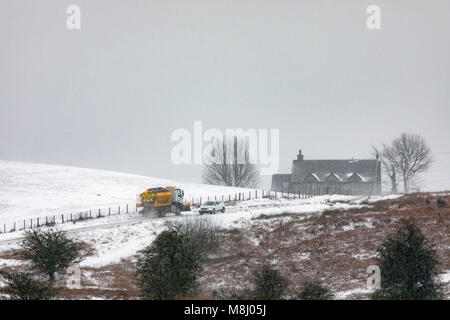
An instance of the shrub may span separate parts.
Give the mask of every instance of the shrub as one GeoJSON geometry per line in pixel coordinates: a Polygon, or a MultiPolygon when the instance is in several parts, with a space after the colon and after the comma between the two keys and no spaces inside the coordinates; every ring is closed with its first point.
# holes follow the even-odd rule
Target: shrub
{"type": "Polygon", "coordinates": [[[375,291],[372,297],[374,299],[388,299],[392,300],[409,299],[436,299],[441,298],[441,288],[439,283],[437,269],[438,261],[434,247],[422,234],[419,228],[413,223],[406,223],[398,229],[396,233],[386,239],[378,250],[379,256],[378,263],[381,273],[381,289],[375,291]]]}
{"type": "Polygon", "coordinates": [[[83,247],[81,243],[76,242],[68,237],[66,232],[53,229],[48,229],[44,230],[40,229],[33,229],[35,230],[26,231],[24,239],[20,244],[22,248],[22,253],[23,257],[32,263],[32,267],[38,271],[48,275],[50,280],[54,280],[54,273],[64,270],[70,266],[80,262],[84,258],[82,253],[83,247]]]}
{"type": "Polygon", "coordinates": [[[279,271],[275,270],[270,265],[264,265],[253,273],[253,277],[252,281],[254,288],[250,294],[250,298],[258,300],[277,300],[281,299],[285,292],[287,288],[288,283],[286,279],[280,275],[279,271]]]}
{"type": "Polygon", "coordinates": [[[317,282],[306,282],[303,286],[301,290],[297,295],[296,298],[299,300],[329,300],[333,298],[333,296],[328,289],[317,282]]]}
{"type": "Polygon", "coordinates": [[[186,236],[186,243],[191,249],[199,252],[202,259],[206,258],[208,254],[216,252],[220,245],[222,239],[221,234],[222,234],[220,228],[215,225],[208,217],[204,217],[200,218],[192,219],[187,219],[182,223],[171,227],[176,230],[180,233],[186,236]]]}
{"type": "Polygon", "coordinates": [[[56,290],[51,288],[48,282],[40,280],[38,276],[28,272],[2,272],[1,275],[4,279],[7,287],[1,290],[9,296],[11,300],[46,300],[52,298],[56,294],[56,290]]]}
{"type": "Polygon", "coordinates": [[[135,265],[137,284],[140,289],[143,296],[147,298],[159,300],[168,300],[183,297],[194,294],[199,287],[197,281],[208,253],[218,248],[219,244],[218,235],[218,229],[213,226],[203,219],[197,220],[187,220],[184,224],[172,226],[158,235],[154,242],[139,254],[135,265]]]}

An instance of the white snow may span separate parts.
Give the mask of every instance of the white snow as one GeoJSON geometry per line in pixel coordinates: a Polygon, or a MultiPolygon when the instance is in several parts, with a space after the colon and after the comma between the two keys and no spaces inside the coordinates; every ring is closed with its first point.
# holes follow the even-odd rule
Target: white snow
{"type": "MultiPolygon", "coordinates": [[[[249,189],[245,189],[177,182],[148,177],[98,170],[36,164],[0,161],[0,222],[22,219],[59,213],[64,210],[82,211],[94,207],[107,207],[127,203],[134,205],[137,194],[152,186],[176,185],[184,189],[187,197],[196,197],[219,196],[241,192],[248,194],[249,189]]],[[[77,238],[90,244],[95,250],[94,254],[82,262],[82,266],[100,267],[113,263],[118,263],[121,259],[131,257],[151,243],[158,233],[164,229],[167,223],[180,222],[183,218],[171,215],[165,218],[151,219],[143,219],[138,213],[131,213],[80,222],[57,225],[61,229],[76,233],[77,238]]],[[[223,228],[238,227],[248,223],[249,219],[273,215],[289,213],[306,217],[311,214],[331,209],[363,207],[363,205],[355,202],[361,197],[334,195],[326,195],[307,199],[261,198],[238,202],[225,208],[227,212],[205,217],[223,228]]],[[[17,248],[17,243],[3,243],[7,240],[17,240],[23,232],[0,234],[1,251],[17,248]]],[[[183,212],[184,219],[188,219],[199,215],[195,212],[183,212]]]]}
{"type": "Polygon", "coordinates": [[[339,292],[335,294],[335,299],[340,300],[344,300],[348,298],[353,295],[358,294],[369,294],[373,292],[373,290],[372,289],[364,288],[356,288],[358,289],[353,289],[339,292]]]}
{"type": "Polygon", "coordinates": [[[124,209],[128,203],[131,212],[135,207],[136,201],[136,195],[150,187],[174,185],[182,188],[185,192],[185,198],[189,200],[194,199],[197,203],[202,196],[205,201],[207,196],[214,197],[233,195],[240,192],[247,196],[251,189],[225,187],[191,183],[183,183],[162,179],[122,173],[90,169],[62,166],[6,161],[0,160],[0,223],[17,221],[20,227],[24,219],[49,216],[59,216],[63,213],[78,213],[82,211],[112,208],[117,211],[119,205],[124,209]]]}

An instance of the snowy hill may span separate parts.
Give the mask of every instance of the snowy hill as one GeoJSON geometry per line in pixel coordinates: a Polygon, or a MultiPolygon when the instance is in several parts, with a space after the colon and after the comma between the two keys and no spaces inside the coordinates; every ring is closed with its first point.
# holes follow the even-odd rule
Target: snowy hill
{"type": "Polygon", "coordinates": [[[47,216],[74,211],[80,211],[128,204],[133,209],[136,202],[136,195],[149,187],[175,185],[183,188],[187,199],[203,197],[215,195],[219,196],[231,194],[238,192],[248,192],[248,189],[235,188],[188,183],[183,183],[156,178],[115,172],[63,166],[6,161],[0,161],[0,222],[5,222],[40,216],[47,216]]]}

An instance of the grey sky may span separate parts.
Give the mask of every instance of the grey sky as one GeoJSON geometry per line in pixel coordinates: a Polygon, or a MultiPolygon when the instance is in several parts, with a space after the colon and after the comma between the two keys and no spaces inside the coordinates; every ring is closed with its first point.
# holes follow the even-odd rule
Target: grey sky
{"type": "Polygon", "coordinates": [[[276,1],[220,0],[198,1],[61,1],[30,1],[2,0],[0,6],[0,159],[49,163],[114,170],[187,181],[200,181],[200,166],[176,166],[171,163],[171,132],[178,128],[193,129],[193,120],[202,120],[205,128],[280,128],[280,172],[288,172],[299,147],[307,158],[362,158],[370,156],[371,148],[403,132],[423,134],[435,152],[436,162],[428,174],[423,176],[424,186],[429,189],[450,189],[450,1],[334,1],[276,1]],[[370,3],[381,6],[382,30],[370,32],[366,27],[366,8],[370,3]],[[79,31],[66,30],[66,7],[75,3],[81,7],[82,27],[79,31]]]}

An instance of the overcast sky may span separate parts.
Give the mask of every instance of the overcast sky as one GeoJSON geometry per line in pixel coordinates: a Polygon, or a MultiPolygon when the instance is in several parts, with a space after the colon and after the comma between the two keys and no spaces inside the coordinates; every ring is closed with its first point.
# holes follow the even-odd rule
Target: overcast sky
{"type": "Polygon", "coordinates": [[[435,163],[428,174],[423,175],[423,187],[427,189],[450,189],[450,1],[313,0],[309,1],[219,0],[188,1],[59,0],[49,1],[1,0],[0,8],[0,159],[68,165],[120,171],[186,181],[200,181],[200,165],[173,165],[169,152],[175,144],[170,139],[172,131],[178,128],[193,130],[194,120],[201,120],[205,128],[244,128],[280,129],[280,172],[288,172],[299,148],[303,150],[306,159],[361,158],[371,157],[371,147],[405,132],[422,134],[434,150],[435,163]],[[66,27],[66,9],[71,3],[81,7],[81,30],[69,31],[66,27]],[[367,8],[371,3],[381,7],[381,30],[371,31],[366,28],[367,8]]]}

